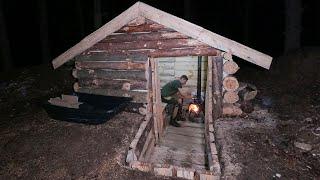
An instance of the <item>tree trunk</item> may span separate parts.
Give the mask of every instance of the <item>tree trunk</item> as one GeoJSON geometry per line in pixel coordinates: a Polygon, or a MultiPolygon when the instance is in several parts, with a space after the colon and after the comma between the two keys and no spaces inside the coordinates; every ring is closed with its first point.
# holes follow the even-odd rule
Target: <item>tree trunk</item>
{"type": "Polygon", "coordinates": [[[302,7],[301,0],[285,0],[286,15],[285,20],[285,42],[284,47],[285,53],[286,53],[290,51],[299,49],[301,44],[301,25],[302,7]]]}
{"type": "Polygon", "coordinates": [[[84,21],[83,14],[82,1],[78,1],[74,2],[76,3],[75,5],[77,18],[79,27],[79,32],[78,32],[82,38],[83,36],[84,38],[85,32],[84,21]]]}
{"type": "Polygon", "coordinates": [[[42,63],[44,63],[48,64],[50,61],[50,51],[49,42],[48,27],[47,8],[47,6],[46,1],[42,0],[38,0],[37,2],[38,6],[39,16],[39,24],[40,34],[39,32],[40,37],[41,53],[42,63]]]}
{"type": "Polygon", "coordinates": [[[244,15],[243,32],[245,45],[246,44],[248,45],[250,41],[250,30],[251,18],[250,18],[252,14],[250,13],[252,9],[252,1],[248,0],[244,0],[246,1],[243,3],[245,5],[244,10],[244,15]]]}
{"type": "Polygon", "coordinates": [[[184,0],[184,4],[183,2],[184,8],[184,19],[188,20],[189,21],[193,19],[191,19],[192,17],[192,13],[191,0],[184,0]]]}
{"type": "Polygon", "coordinates": [[[94,0],[94,25],[95,29],[99,29],[97,28],[101,27],[102,23],[101,5],[101,0],[94,0]]]}
{"type": "Polygon", "coordinates": [[[13,65],[11,57],[11,53],[10,44],[6,28],[6,21],[4,15],[4,10],[3,3],[4,2],[0,1],[0,46],[1,44],[0,53],[0,57],[2,60],[2,61],[0,60],[1,66],[0,70],[8,71],[8,70],[12,69],[13,65]]]}

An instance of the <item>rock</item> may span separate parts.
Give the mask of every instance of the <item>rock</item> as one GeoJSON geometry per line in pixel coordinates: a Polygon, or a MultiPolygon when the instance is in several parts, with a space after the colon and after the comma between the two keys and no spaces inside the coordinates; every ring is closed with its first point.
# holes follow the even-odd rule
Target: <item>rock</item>
{"type": "Polygon", "coordinates": [[[307,122],[312,122],[313,121],[312,118],[308,117],[309,118],[305,118],[304,121],[307,122]]]}
{"type": "Polygon", "coordinates": [[[320,127],[316,128],[311,132],[315,135],[318,136],[320,136],[320,127]]]}
{"type": "Polygon", "coordinates": [[[277,173],[276,172],[276,177],[280,178],[281,176],[281,174],[277,173]]]}
{"type": "Polygon", "coordinates": [[[305,151],[310,151],[312,149],[312,145],[304,143],[298,142],[294,142],[295,147],[296,147],[305,151]]]}

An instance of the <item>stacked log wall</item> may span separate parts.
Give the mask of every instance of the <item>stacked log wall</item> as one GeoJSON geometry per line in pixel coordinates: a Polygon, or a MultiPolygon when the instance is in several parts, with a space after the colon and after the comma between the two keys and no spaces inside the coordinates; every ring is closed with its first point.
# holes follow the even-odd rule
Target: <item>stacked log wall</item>
{"type": "Polygon", "coordinates": [[[104,95],[113,96],[121,96],[132,97],[135,102],[146,102],[147,89],[145,85],[146,80],[145,75],[145,66],[146,62],[149,57],[166,57],[189,56],[216,55],[219,51],[199,41],[149,20],[139,17],[117,31],[113,33],[84,52],[76,57],[75,68],[73,72],[73,76],[78,79],[74,86],[75,91],[80,92],[104,95]]]}
{"type": "Polygon", "coordinates": [[[73,77],[77,79],[77,81],[74,85],[74,90],[78,92],[111,96],[132,97],[134,102],[146,103],[147,91],[145,70],[146,72],[146,64],[147,56],[113,56],[107,57],[106,55],[98,54],[94,55],[80,55],[75,63],[75,68],[72,73],[73,77]]]}

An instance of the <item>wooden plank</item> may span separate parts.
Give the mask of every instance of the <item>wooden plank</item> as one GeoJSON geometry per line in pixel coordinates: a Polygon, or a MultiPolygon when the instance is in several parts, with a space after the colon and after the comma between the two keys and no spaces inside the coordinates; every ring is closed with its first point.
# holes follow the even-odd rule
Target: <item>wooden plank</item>
{"type": "Polygon", "coordinates": [[[138,142],[142,134],[150,120],[145,120],[147,121],[144,121],[141,123],[139,128],[136,134],[134,139],[131,143],[129,147],[131,149],[135,149],[138,142]]]}
{"type": "Polygon", "coordinates": [[[194,123],[186,121],[183,121],[180,123],[182,127],[191,127],[204,129],[204,124],[200,123],[194,123]]]}
{"type": "Polygon", "coordinates": [[[176,149],[188,151],[195,153],[198,152],[196,153],[201,153],[205,152],[205,148],[204,145],[196,144],[189,144],[185,142],[179,142],[172,140],[165,139],[161,142],[161,146],[165,146],[173,149],[176,149]]]}
{"type": "Polygon", "coordinates": [[[164,141],[168,140],[173,141],[184,143],[190,143],[194,144],[205,145],[205,141],[204,138],[194,137],[187,137],[183,135],[175,134],[166,134],[163,139],[164,139],[164,141]]]}
{"type": "Polygon", "coordinates": [[[86,69],[78,70],[74,69],[72,74],[74,78],[79,78],[77,79],[86,78],[91,78],[110,79],[128,79],[145,80],[145,71],[124,70],[118,70],[98,69],[86,69]]]}
{"type": "Polygon", "coordinates": [[[97,30],[86,37],[74,46],[53,60],[52,62],[54,69],[58,68],[60,66],[77,55],[83,52],[98,42],[102,40],[107,36],[116,31],[137,17],[139,9],[138,10],[139,3],[135,3],[135,4],[125,11],[107,23],[97,30]]]}
{"type": "MultiPolygon", "coordinates": [[[[178,161],[179,165],[189,165],[189,167],[193,165],[199,165],[204,167],[205,165],[206,160],[205,159],[205,154],[201,153],[194,153],[185,151],[173,150],[170,148],[162,146],[161,147],[157,146],[154,150],[154,153],[151,160],[150,161],[154,163],[178,165],[177,163],[178,161]]],[[[183,166],[181,167],[185,167],[187,166],[183,166]]]]}
{"type": "Polygon", "coordinates": [[[161,93],[160,82],[158,68],[158,62],[159,61],[155,60],[155,75],[156,91],[156,107],[157,113],[156,115],[158,119],[159,125],[159,138],[161,141],[161,138],[164,132],[164,120],[162,114],[162,106],[161,93]]]}
{"type": "Polygon", "coordinates": [[[155,60],[152,58],[149,59],[150,62],[149,62],[151,66],[152,75],[151,80],[152,78],[152,101],[153,105],[152,109],[153,115],[154,127],[155,139],[155,143],[158,144],[159,140],[159,125],[157,117],[156,94],[157,89],[156,88],[156,84],[155,75],[156,77],[155,70],[155,60]]]}
{"type": "Polygon", "coordinates": [[[186,39],[190,37],[178,32],[167,32],[163,31],[165,32],[158,32],[140,33],[142,32],[134,33],[123,33],[111,35],[105,38],[104,40],[100,41],[101,42],[106,42],[113,43],[118,42],[124,42],[143,41],[152,41],[168,39],[186,39]]]}
{"type": "Polygon", "coordinates": [[[151,149],[152,149],[152,146],[154,146],[154,139],[155,139],[154,135],[153,128],[149,131],[149,133],[144,145],[139,158],[139,161],[145,161],[147,158],[146,157],[151,149]]]}
{"type": "Polygon", "coordinates": [[[208,61],[207,79],[206,92],[206,96],[205,103],[206,101],[205,108],[206,106],[205,117],[205,136],[206,148],[205,146],[206,151],[208,166],[209,168],[213,167],[213,163],[210,146],[210,137],[209,130],[210,122],[212,119],[213,107],[213,103],[216,103],[213,98],[213,85],[216,85],[214,84],[213,83],[213,58],[209,56],[208,61]]]}
{"type": "Polygon", "coordinates": [[[75,63],[75,67],[78,69],[103,69],[122,70],[145,70],[145,62],[140,62],[122,61],[115,62],[105,61],[76,61],[75,63]]]}
{"type": "Polygon", "coordinates": [[[177,17],[157,9],[150,6],[144,3],[140,2],[139,9],[142,16],[165,26],[173,29],[179,32],[187,35],[191,37],[207,44],[218,49],[225,51],[231,51],[234,55],[265,68],[269,69],[272,61],[272,57],[257,51],[253,49],[236,42],[217,34],[203,28],[199,26],[177,17]]]}
{"type": "Polygon", "coordinates": [[[140,159],[141,153],[143,150],[143,148],[146,143],[146,141],[150,132],[151,131],[152,131],[153,124],[152,120],[149,120],[146,125],[141,134],[136,144],[135,150],[135,154],[136,154],[138,159],[140,159]]]}
{"type": "Polygon", "coordinates": [[[205,144],[204,138],[203,137],[195,136],[186,135],[177,133],[169,133],[169,132],[165,134],[164,138],[170,140],[176,141],[187,142],[197,144],[203,144],[201,145],[205,144]]]}
{"type": "Polygon", "coordinates": [[[169,129],[176,132],[182,132],[192,134],[204,134],[205,130],[204,132],[204,129],[197,128],[187,127],[189,128],[185,127],[181,128],[182,127],[176,127],[170,126],[166,129],[170,130],[169,129]]]}
{"type": "Polygon", "coordinates": [[[74,103],[78,103],[78,96],[68,95],[62,94],[61,96],[63,101],[65,101],[72,104],[74,103]]]}
{"type": "Polygon", "coordinates": [[[191,137],[204,138],[204,134],[200,134],[196,133],[191,134],[188,132],[183,132],[185,131],[179,132],[177,132],[170,129],[168,129],[167,128],[166,133],[170,135],[171,134],[176,134],[186,136],[186,138],[191,137]]]}
{"type": "Polygon", "coordinates": [[[211,58],[212,64],[212,71],[213,95],[213,111],[213,116],[214,120],[215,120],[222,115],[222,103],[223,99],[222,94],[222,69],[223,63],[221,55],[216,57],[209,57],[210,60],[211,58]]]}

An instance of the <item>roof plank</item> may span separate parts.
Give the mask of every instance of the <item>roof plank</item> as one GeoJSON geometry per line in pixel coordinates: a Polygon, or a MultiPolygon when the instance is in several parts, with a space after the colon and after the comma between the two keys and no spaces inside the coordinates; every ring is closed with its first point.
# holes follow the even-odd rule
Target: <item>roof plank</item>
{"type": "Polygon", "coordinates": [[[230,52],[234,55],[238,57],[260,66],[264,68],[269,69],[272,61],[272,57],[262,53],[244,45],[224,37],[180,18],[155,8],[141,2],[137,2],[132,6],[128,9],[106,24],[97,30],[86,37],[74,46],[53,60],[52,64],[55,69],[74,57],[88,49],[97,43],[118,30],[129,23],[133,20],[142,16],[143,17],[159,24],[165,26],[185,35],[195,39],[212,47],[223,51],[230,52]]]}
{"type": "Polygon", "coordinates": [[[193,38],[209,45],[213,47],[224,51],[229,52],[238,57],[265,68],[269,69],[273,58],[269,56],[239,43],[234,41],[212,32],[192,23],[180,18],[165,12],[150,6],[144,3],[140,2],[139,7],[139,11],[140,15],[146,18],[163,25],[173,29],[181,33],[189,36],[193,38]]]}

